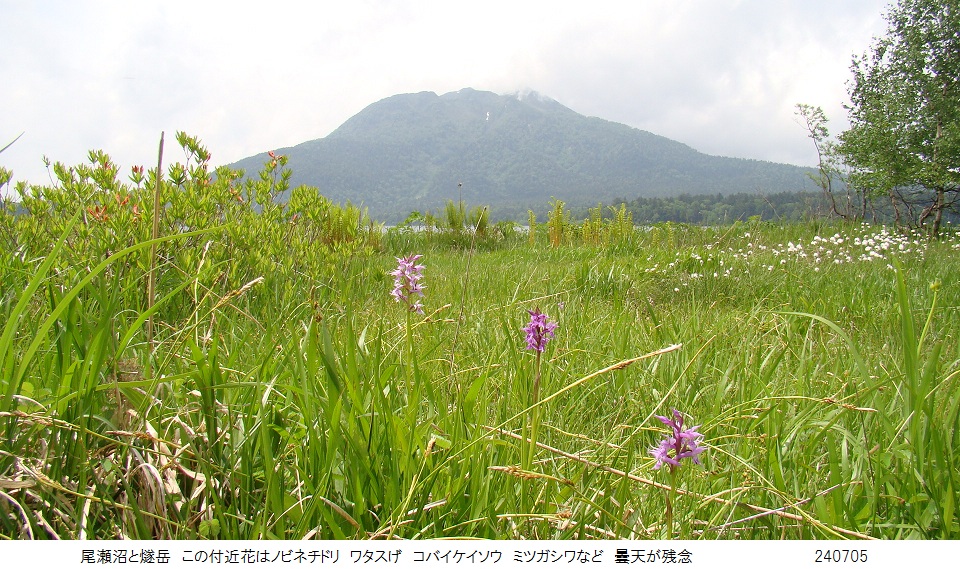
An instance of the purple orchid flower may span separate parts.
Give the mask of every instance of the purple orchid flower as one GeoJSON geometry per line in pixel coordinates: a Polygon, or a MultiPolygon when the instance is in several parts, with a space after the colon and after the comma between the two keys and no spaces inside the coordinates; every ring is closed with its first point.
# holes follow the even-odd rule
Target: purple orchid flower
{"type": "Polygon", "coordinates": [[[654,469],[658,469],[666,463],[670,466],[671,472],[681,465],[681,460],[688,458],[696,464],[701,464],[698,457],[706,448],[700,445],[703,435],[697,431],[699,426],[683,429],[684,420],[680,412],[674,409],[672,418],[661,416],[655,417],[672,429],[672,434],[661,441],[659,445],[650,450],[650,454],[657,460],[654,469]]]}

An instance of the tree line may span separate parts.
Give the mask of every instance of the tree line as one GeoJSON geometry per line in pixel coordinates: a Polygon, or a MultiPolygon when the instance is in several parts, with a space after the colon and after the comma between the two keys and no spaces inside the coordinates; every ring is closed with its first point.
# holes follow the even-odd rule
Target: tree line
{"type": "Polygon", "coordinates": [[[901,0],[884,15],[889,27],[885,36],[877,39],[866,53],[854,57],[851,66],[853,77],[848,87],[851,103],[848,108],[850,128],[834,139],[830,137],[827,118],[821,108],[803,104],[797,105],[797,112],[820,157],[818,172],[814,177],[833,214],[848,219],[865,219],[878,203],[885,203],[897,224],[924,228],[935,238],[960,207],[960,0],[901,0]]]}

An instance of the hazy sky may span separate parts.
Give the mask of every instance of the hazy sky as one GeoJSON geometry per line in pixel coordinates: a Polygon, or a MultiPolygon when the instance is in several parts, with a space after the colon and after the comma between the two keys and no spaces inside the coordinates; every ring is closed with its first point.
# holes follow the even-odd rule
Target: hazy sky
{"type": "Polygon", "coordinates": [[[24,137],[0,155],[0,164],[14,171],[14,180],[47,183],[42,156],[71,165],[85,161],[88,149],[105,149],[127,174],[133,164],[155,165],[160,131],[166,131],[165,164],[184,157],[172,138],[177,129],[199,137],[211,152],[213,165],[225,164],[253,154],[323,137],[371,103],[398,93],[433,91],[440,94],[466,87],[503,93],[532,88],[581,113],[619,122],[681,141],[705,153],[813,165],[816,155],[793,113],[798,101],[824,107],[834,132],[846,127],[846,84],[852,55],[866,52],[875,36],[884,35],[887,0],[656,0],[567,2],[518,0],[474,2],[361,0],[357,1],[44,1],[0,0],[0,148],[24,130],[24,137]]]}

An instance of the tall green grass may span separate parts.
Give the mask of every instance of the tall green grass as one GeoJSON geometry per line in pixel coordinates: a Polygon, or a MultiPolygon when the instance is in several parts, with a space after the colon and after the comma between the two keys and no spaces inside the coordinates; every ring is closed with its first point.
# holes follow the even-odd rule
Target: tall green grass
{"type": "Polygon", "coordinates": [[[204,178],[202,146],[182,137],[192,163],[163,177],[166,225],[156,241],[117,192],[145,204],[150,184],[130,188],[109,177],[109,160],[97,154],[91,170],[36,193],[26,215],[3,217],[12,246],[0,253],[3,319],[0,390],[0,535],[9,538],[422,538],[455,537],[568,539],[686,537],[707,539],[956,538],[960,361],[957,341],[960,270],[956,235],[934,243],[876,245],[881,257],[858,258],[878,228],[827,224],[776,226],[757,222],[710,229],[672,224],[627,230],[622,218],[615,231],[594,218],[586,236],[571,221],[527,236],[504,224],[480,234],[373,230],[357,208],[341,210],[300,189],[291,210],[265,202],[283,185],[282,159],[245,188],[228,172],[204,178]],[[677,472],[670,530],[665,518],[669,472],[655,469],[649,451],[665,434],[656,416],[678,409],[705,434],[703,466],[685,465],[677,472]],[[426,315],[413,314],[388,296],[395,257],[423,254],[426,315]],[[560,325],[541,359],[539,397],[531,400],[536,356],[525,348],[522,329],[535,306],[560,325]],[[157,303],[151,313],[145,299],[146,249],[158,249],[157,303]],[[71,194],[100,203],[63,221],[71,194]],[[144,325],[152,313],[157,323],[154,353],[145,342],[144,325]],[[180,199],[194,199],[206,214],[181,206],[180,199]],[[532,442],[527,427],[533,415],[539,428],[532,442]],[[851,261],[831,262],[844,246],[851,261]]]}

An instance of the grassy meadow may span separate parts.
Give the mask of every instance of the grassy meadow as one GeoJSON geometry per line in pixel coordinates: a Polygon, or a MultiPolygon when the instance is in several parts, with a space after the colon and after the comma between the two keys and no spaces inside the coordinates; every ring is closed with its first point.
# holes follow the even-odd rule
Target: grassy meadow
{"type": "Polygon", "coordinates": [[[287,188],[283,157],[274,157],[252,181],[227,170],[207,171],[209,155],[198,141],[181,134],[182,162],[165,167],[157,197],[157,172],[134,167],[124,181],[106,154],[92,153],[86,166],[55,165],[52,185],[34,188],[0,216],[0,437],[0,535],[5,538],[330,539],[473,537],[503,539],[841,539],[960,538],[956,509],[960,482],[960,235],[949,232],[938,240],[877,226],[820,221],[784,226],[758,221],[711,228],[669,224],[635,228],[630,219],[596,219],[586,224],[557,215],[526,233],[507,223],[474,230],[381,228],[356,207],[331,204],[311,188],[296,188],[285,206],[274,201],[287,188]],[[670,416],[675,408],[702,435],[700,463],[658,468],[651,452],[670,431],[656,416],[670,416]],[[423,315],[391,297],[397,258],[422,254],[423,315]],[[558,325],[542,354],[527,347],[523,329],[537,307],[558,325]]]}

